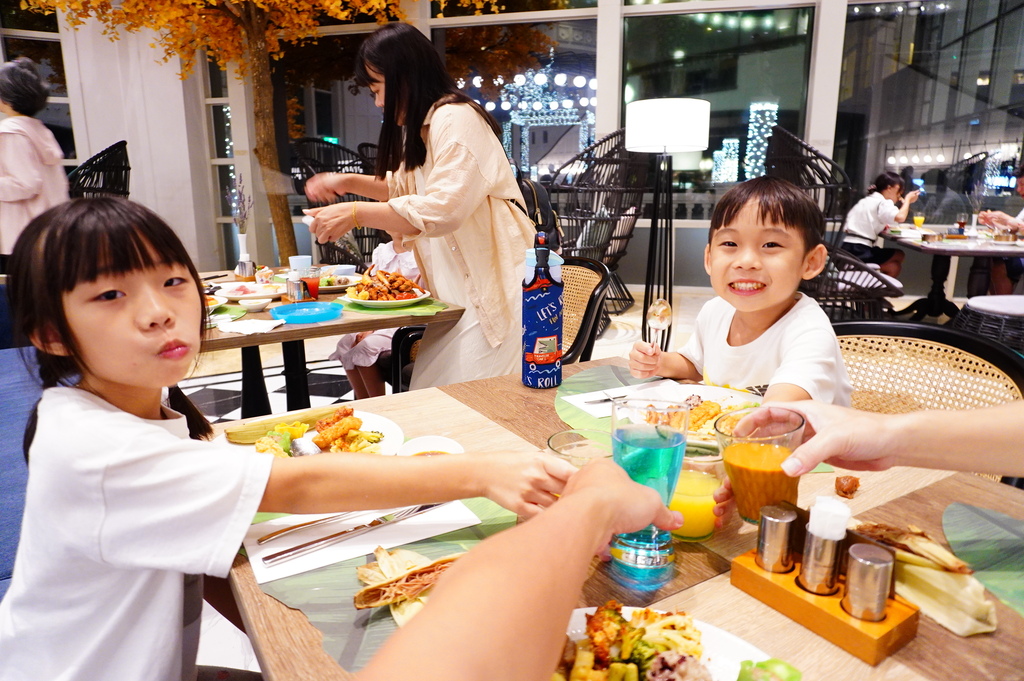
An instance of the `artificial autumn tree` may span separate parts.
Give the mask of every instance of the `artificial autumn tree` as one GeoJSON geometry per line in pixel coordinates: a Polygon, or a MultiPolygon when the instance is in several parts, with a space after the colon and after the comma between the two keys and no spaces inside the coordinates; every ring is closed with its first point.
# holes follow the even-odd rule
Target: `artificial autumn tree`
{"type": "MultiPolygon", "coordinates": [[[[310,39],[317,34],[318,20],[327,16],[343,21],[352,21],[357,15],[365,15],[379,22],[404,18],[396,0],[123,0],[118,4],[105,0],[22,0],[28,8],[60,12],[74,28],[91,18],[100,21],[114,40],[120,31],[154,30],[166,59],[181,58],[183,78],[191,72],[201,51],[224,68],[231,61],[238,66],[239,74],[251,76],[255,127],[255,147],[252,151],[262,168],[264,190],[268,189],[267,179],[281,172],[276,150],[270,60],[278,58],[288,43],[310,39]]],[[[286,195],[267,191],[276,237],[279,257],[283,260],[297,251],[286,195]]],[[[476,8],[479,0],[457,0],[458,4],[476,8]]]]}

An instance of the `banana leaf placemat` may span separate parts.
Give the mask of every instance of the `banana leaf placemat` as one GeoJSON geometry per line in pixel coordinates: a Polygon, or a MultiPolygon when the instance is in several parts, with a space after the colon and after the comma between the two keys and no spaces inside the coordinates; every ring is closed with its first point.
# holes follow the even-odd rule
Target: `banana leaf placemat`
{"type": "Polygon", "coordinates": [[[997,511],[961,503],[953,503],[946,508],[942,517],[943,531],[949,544],[955,555],[969,564],[975,571],[975,576],[987,589],[1004,603],[1024,616],[1024,520],[1016,519],[997,511]]]}
{"type": "MultiPolygon", "coordinates": [[[[363,667],[382,644],[397,628],[388,607],[357,611],[353,605],[353,597],[363,586],[356,577],[356,567],[375,560],[372,554],[260,585],[264,592],[291,607],[302,611],[313,626],[323,633],[323,649],[345,669],[355,671],[363,667]]],[[[478,525],[406,545],[402,547],[422,554],[433,560],[451,554],[467,551],[487,537],[515,525],[517,515],[484,498],[463,501],[482,521],[478,525]]]]}
{"type": "Polygon", "coordinates": [[[449,308],[447,304],[432,298],[428,298],[411,305],[394,308],[372,308],[349,302],[339,298],[331,301],[333,304],[341,306],[344,310],[367,314],[396,315],[432,316],[443,310],[449,308]]]}

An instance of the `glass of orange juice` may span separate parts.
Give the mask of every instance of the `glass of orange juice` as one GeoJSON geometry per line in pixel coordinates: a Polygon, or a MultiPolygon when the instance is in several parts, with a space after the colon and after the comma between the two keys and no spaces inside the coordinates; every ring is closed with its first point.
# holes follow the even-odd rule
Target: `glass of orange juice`
{"type": "Polygon", "coordinates": [[[721,486],[721,480],[724,475],[723,459],[719,453],[699,449],[695,452],[688,449],[684,457],[683,463],[669,508],[680,512],[684,520],[683,526],[671,532],[675,537],[683,541],[697,542],[707,540],[713,535],[716,517],[713,512],[715,502],[712,493],[721,486]]]}
{"type": "Polygon", "coordinates": [[[924,225],[925,219],[925,215],[914,215],[912,219],[914,224],[916,228],[920,229],[924,225]]]}
{"type": "Polygon", "coordinates": [[[725,470],[731,481],[739,514],[746,522],[758,524],[762,507],[784,501],[795,504],[797,500],[799,477],[789,477],[781,468],[781,464],[802,441],[805,418],[797,412],[779,407],[754,407],[727,413],[716,420],[714,429],[722,454],[725,470]]]}

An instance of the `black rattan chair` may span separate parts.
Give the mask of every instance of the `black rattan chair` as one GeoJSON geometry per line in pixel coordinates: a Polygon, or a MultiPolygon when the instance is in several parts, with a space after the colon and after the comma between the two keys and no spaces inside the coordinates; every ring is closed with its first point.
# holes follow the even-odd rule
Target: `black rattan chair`
{"type": "Polygon", "coordinates": [[[605,312],[600,321],[598,336],[608,324],[607,313],[622,314],[636,302],[617,273],[618,263],[624,255],[641,209],[644,192],[647,188],[648,155],[626,151],[624,144],[624,129],[620,129],[589,146],[555,172],[548,186],[552,202],[558,215],[562,234],[562,254],[602,261],[610,271],[610,289],[605,299],[605,312]]]}
{"type": "Polygon", "coordinates": [[[815,299],[832,320],[890,318],[892,309],[887,297],[903,295],[902,286],[842,249],[846,216],[852,202],[852,187],[848,175],[838,164],[780,126],[775,126],[769,139],[765,162],[766,174],[788,180],[808,193],[821,209],[825,222],[824,240],[830,257],[822,273],[801,285],[801,291],[815,299]]]}
{"type": "MultiPolygon", "coordinates": [[[[323,172],[336,172],[366,174],[374,174],[373,163],[359,152],[318,138],[307,137],[292,141],[292,175],[297,193],[303,194],[306,181],[315,174],[323,172]]],[[[351,239],[319,245],[321,261],[328,264],[354,264],[361,272],[365,269],[374,248],[387,239],[386,233],[376,229],[361,227],[351,232],[351,239]]],[[[329,204],[352,201],[372,201],[373,199],[352,194],[346,194],[333,200],[329,204]]],[[[317,207],[328,204],[309,202],[309,207],[317,207]]]]}
{"type": "Polygon", "coordinates": [[[130,167],[127,150],[127,142],[123,140],[110,146],[86,160],[68,175],[70,198],[83,198],[111,196],[128,198],[130,185],[130,167]]]}

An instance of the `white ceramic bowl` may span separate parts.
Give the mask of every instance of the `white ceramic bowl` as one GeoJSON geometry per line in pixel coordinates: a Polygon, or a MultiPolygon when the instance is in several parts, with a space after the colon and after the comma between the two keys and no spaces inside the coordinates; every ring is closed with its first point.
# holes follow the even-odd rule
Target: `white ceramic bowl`
{"type": "Polygon", "coordinates": [[[428,452],[433,453],[462,453],[465,451],[462,445],[452,438],[430,435],[413,438],[404,443],[398,452],[398,456],[410,456],[421,455],[428,452]]]}
{"type": "Polygon", "coordinates": [[[250,312],[259,312],[264,310],[273,300],[269,298],[260,298],[256,299],[241,299],[237,303],[250,312]]]}

